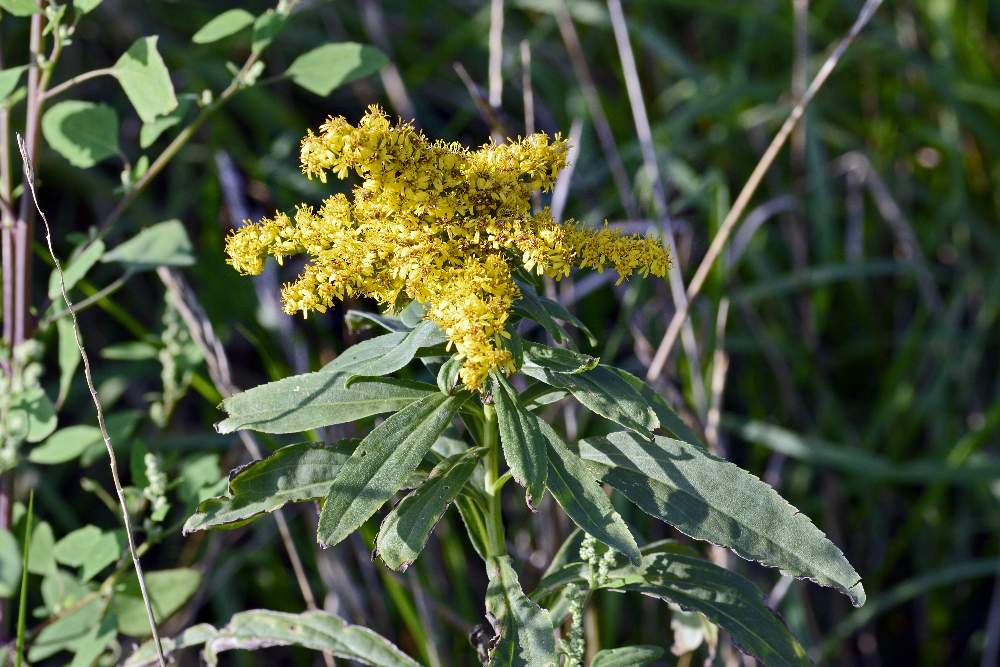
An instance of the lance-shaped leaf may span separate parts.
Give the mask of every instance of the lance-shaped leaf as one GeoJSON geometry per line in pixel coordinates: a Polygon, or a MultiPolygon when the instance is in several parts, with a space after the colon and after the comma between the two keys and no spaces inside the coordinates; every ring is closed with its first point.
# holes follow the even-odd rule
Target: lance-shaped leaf
{"type": "Polygon", "coordinates": [[[691,444],[659,436],[649,440],[630,432],[618,432],[605,437],[587,439],[580,443],[581,456],[607,467],[602,478],[648,513],[669,523],[689,536],[729,548],[742,557],[774,567],[791,576],[808,578],[820,584],[834,587],[849,596],[855,607],[864,604],[865,594],[859,575],[836,546],[804,515],[787,502],[772,488],[750,473],[691,444]]]}
{"type": "MultiPolygon", "coordinates": [[[[401,651],[385,638],[366,628],[351,624],[339,617],[323,611],[309,611],[297,614],[266,610],[251,610],[235,614],[225,627],[218,629],[206,624],[194,625],[175,639],[164,639],[163,652],[168,655],[180,649],[204,644],[203,658],[209,666],[218,665],[218,653],[232,649],[255,650],[278,646],[297,646],[330,653],[335,657],[374,667],[420,667],[418,663],[401,651]]],[[[152,642],[146,642],[124,663],[128,667],[143,667],[157,664],[158,660],[152,642]]]]}
{"type": "Polygon", "coordinates": [[[373,338],[353,346],[323,368],[320,372],[365,376],[382,376],[390,374],[404,367],[413,360],[420,348],[430,347],[444,343],[447,339],[437,326],[429,321],[422,321],[412,330],[387,334],[373,338]]]}
{"type": "Polygon", "coordinates": [[[610,367],[603,365],[599,365],[590,370],[574,373],[564,373],[526,364],[520,369],[522,373],[551,386],[568,391],[582,404],[593,412],[625,427],[648,435],[659,426],[659,420],[652,409],[633,387],[610,367]]]}
{"type": "Polygon", "coordinates": [[[505,459],[515,480],[526,489],[526,502],[533,509],[543,498],[548,468],[546,440],[541,433],[536,416],[531,413],[519,402],[517,393],[502,374],[494,374],[495,386],[493,394],[502,447],[505,459]]]}
{"type": "Polygon", "coordinates": [[[600,362],[599,357],[594,357],[563,348],[557,348],[537,343],[525,341],[523,346],[524,364],[563,373],[574,374],[584,372],[595,368],[600,362]]]}
{"type": "Polygon", "coordinates": [[[597,345],[597,340],[586,325],[557,302],[537,294],[533,288],[525,283],[516,281],[521,291],[521,299],[516,302],[513,310],[539,324],[557,343],[573,345],[573,343],[557,320],[561,320],[578,328],[587,338],[591,345],[597,345]]]}
{"type": "Polygon", "coordinates": [[[461,404],[469,395],[445,396],[436,391],[388,418],[360,442],[350,458],[343,464],[334,479],[320,515],[317,538],[321,545],[331,546],[337,544],[359,527],[382,505],[401,488],[440,435],[451,422],[461,404]]]}
{"type": "Polygon", "coordinates": [[[636,591],[670,601],[689,611],[700,612],[717,625],[728,631],[739,648],[769,667],[799,667],[811,664],[804,649],[776,615],[764,605],[762,593],[749,581],[737,574],[700,559],[671,553],[659,553],[645,558],[637,574],[629,574],[616,582],[613,576],[604,586],[615,590],[636,591]]]}
{"type": "Polygon", "coordinates": [[[396,570],[405,570],[416,558],[424,547],[431,532],[447,508],[458,495],[471,475],[484,450],[477,448],[449,457],[436,466],[422,485],[403,499],[383,520],[376,542],[376,552],[389,567],[396,570]]]}
{"type": "Polygon", "coordinates": [[[670,432],[677,438],[695,445],[704,446],[701,440],[694,432],[667,403],[663,397],[645,382],[631,373],[615,367],[610,368],[632,386],[653,410],[660,422],[660,426],[670,432]]]}
{"type": "Polygon", "coordinates": [[[350,383],[350,387],[344,387],[349,375],[320,371],[294,376],[262,385],[225,399],[221,406],[229,417],[215,426],[219,433],[228,433],[241,429],[250,429],[267,433],[293,433],[335,424],[346,423],[374,415],[401,410],[415,401],[432,394],[438,394],[436,387],[425,383],[387,378],[368,378],[350,383]]]}
{"type": "Polygon", "coordinates": [[[230,475],[228,495],[208,499],[199,504],[197,510],[186,522],[183,529],[184,534],[201,530],[221,528],[236,528],[250,522],[291,502],[304,502],[325,497],[342,464],[348,459],[358,440],[344,440],[332,444],[314,443],[301,443],[285,446],[263,459],[252,462],[233,471],[230,475]]]}
{"type": "Polygon", "coordinates": [[[662,657],[665,651],[660,647],[651,645],[635,645],[603,650],[598,652],[591,662],[591,667],[642,667],[662,657]]]}
{"type": "Polygon", "coordinates": [[[554,628],[548,613],[525,596],[508,556],[488,558],[486,565],[489,582],[485,598],[487,612],[495,619],[495,628],[499,636],[490,649],[490,665],[498,667],[546,667],[557,664],[558,660],[554,636],[554,628]]]}
{"type": "Polygon", "coordinates": [[[583,531],[612,548],[624,554],[634,563],[642,562],[638,546],[627,525],[615,509],[581,458],[569,449],[550,426],[541,420],[537,421],[548,443],[548,469],[546,485],[553,496],[567,514],[583,531]]]}

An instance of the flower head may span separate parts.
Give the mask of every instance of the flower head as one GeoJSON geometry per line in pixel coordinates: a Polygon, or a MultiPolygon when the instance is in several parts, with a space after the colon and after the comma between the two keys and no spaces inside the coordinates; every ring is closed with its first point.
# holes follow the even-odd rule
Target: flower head
{"type": "Polygon", "coordinates": [[[414,299],[426,306],[426,317],[440,327],[464,362],[460,376],[467,387],[480,388],[491,370],[512,371],[513,361],[503,341],[512,307],[521,295],[512,275],[515,265],[560,280],[575,266],[600,270],[612,265],[622,278],[636,271],[663,277],[669,265],[669,254],[659,240],[638,235],[627,236],[606,227],[596,231],[572,221],[556,222],[547,209],[531,212],[531,192],[551,188],[566,161],[567,141],[538,134],[504,144],[486,144],[474,152],[456,143],[430,140],[407,123],[393,123],[374,105],[355,127],[341,117],[328,119],[315,134],[311,130],[302,141],[300,157],[302,173],[325,182],[329,172],[342,179],[354,171],[362,180],[350,199],[341,194],[333,195],[316,208],[302,204],[292,216],[282,213],[236,230],[227,239],[228,262],[242,274],[259,274],[268,254],[280,262],[287,256],[305,252],[311,259],[297,280],[283,286],[282,297],[286,312],[324,312],[336,300],[364,295],[387,306],[414,299]]]}

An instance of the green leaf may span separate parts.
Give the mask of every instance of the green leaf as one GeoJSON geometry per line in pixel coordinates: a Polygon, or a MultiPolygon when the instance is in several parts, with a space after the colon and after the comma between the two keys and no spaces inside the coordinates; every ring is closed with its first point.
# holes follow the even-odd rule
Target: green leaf
{"type": "Polygon", "coordinates": [[[344,42],[323,45],[298,56],[289,67],[286,74],[293,82],[319,96],[326,96],[339,86],[375,73],[388,63],[388,58],[379,50],[371,46],[350,42],[344,42]]]}
{"type": "Polygon", "coordinates": [[[175,109],[148,122],[144,122],[140,131],[140,147],[146,149],[153,145],[160,136],[167,130],[181,123],[196,101],[198,96],[191,94],[180,94],[178,98],[178,103],[175,109]]]}
{"type": "Polygon", "coordinates": [[[58,360],[60,372],[59,383],[59,393],[57,399],[57,403],[61,404],[65,401],[71,386],[72,380],[81,360],[75,337],[72,320],[67,316],[56,321],[58,340],[58,360]]]}
{"type": "Polygon", "coordinates": [[[55,573],[57,569],[54,553],[55,538],[51,525],[44,521],[33,526],[31,535],[30,554],[28,569],[30,573],[46,576],[55,573]]]}
{"type": "Polygon", "coordinates": [[[407,326],[398,318],[388,315],[351,309],[347,311],[344,316],[345,322],[353,333],[369,327],[374,324],[390,332],[407,332],[412,328],[407,326]]]}
{"type": "Polygon", "coordinates": [[[603,650],[598,652],[590,663],[590,667],[642,667],[664,656],[664,651],[661,647],[650,645],[635,645],[603,650]]]}
{"type": "Polygon", "coordinates": [[[68,534],[58,541],[53,548],[53,555],[58,562],[69,566],[82,568],[81,577],[86,582],[121,556],[125,545],[124,533],[120,530],[110,531],[102,531],[94,525],[87,525],[68,534]]]}
{"type": "MultiPolygon", "coordinates": [[[[13,67],[0,70],[0,100],[7,98],[17,87],[23,74],[27,69],[26,65],[13,67]]],[[[31,3],[34,7],[34,2],[31,3]]]]}
{"type": "Polygon", "coordinates": [[[167,68],[157,49],[158,36],[139,38],[115,64],[112,69],[112,73],[118,80],[141,120],[146,123],[173,110],[178,104],[167,68]]]}
{"type": "Polygon", "coordinates": [[[796,667],[811,664],[803,648],[776,615],[764,605],[762,593],[751,583],[739,575],[700,559],[671,553],[659,553],[644,559],[637,575],[627,576],[622,580],[611,579],[605,586],[615,590],[636,591],[670,601],[685,609],[702,613],[711,621],[728,631],[739,648],[770,667],[796,667]]]}
{"type": "Polygon", "coordinates": [[[489,665],[499,667],[544,667],[558,664],[553,624],[547,612],[525,596],[508,556],[488,558],[486,565],[489,582],[485,598],[487,612],[496,619],[495,626],[499,633],[497,640],[491,643],[489,665]]]}
{"type": "Polygon", "coordinates": [[[102,257],[101,261],[107,263],[113,262],[122,264],[130,270],[138,271],[157,268],[161,266],[169,266],[180,267],[194,265],[193,248],[183,224],[178,220],[169,220],[154,224],[141,230],[138,234],[109,251],[102,257]]]}
{"type": "Polygon", "coordinates": [[[367,378],[353,381],[349,388],[344,385],[349,376],[321,371],[294,376],[259,386],[226,399],[221,406],[229,417],[216,425],[217,432],[228,433],[241,429],[249,429],[269,433],[293,433],[326,426],[354,421],[373,415],[397,411],[430,394],[439,394],[435,386],[424,383],[387,378],[367,378]]]}
{"type": "Polygon", "coordinates": [[[90,168],[107,158],[120,154],[118,138],[118,118],[116,112],[109,105],[75,100],[67,100],[55,104],[44,113],[41,121],[42,133],[50,147],[64,157],[74,166],[82,168],[90,168]]]}
{"type": "Polygon", "coordinates": [[[287,16],[283,13],[277,12],[272,9],[268,9],[265,13],[259,16],[254,22],[252,34],[252,53],[258,54],[268,47],[273,40],[280,32],[284,26],[287,16]]]}
{"type": "Polygon", "coordinates": [[[0,596],[11,598],[20,585],[22,568],[22,555],[17,540],[11,531],[6,529],[0,529],[0,596]]]}
{"type": "Polygon", "coordinates": [[[624,554],[635,564],[641,561],[640,551],[627,525],[615,509],[581,458],[571,451],[551,427],[542,420],[537,420],[542,432],[548,442],[548,462],[547,487],[563,510],[583,531],[612,548],[624,554]]]}
{"type": "Polygon", "coordinates": [[[86,425],[76,425],[61,429],[52,434],[44,443],[32,449],[28,456],[28,460],[36,464],[50,465],[63,463],[75,459],[94,444],[102,442],[102,434],[97,427],[86,425]]]}
{"type": "Polygon", "coordinates": [[[463,362],[456,356],[451,356],[440,367],[436,378],[438,389],[443,393],[448,394],[452,394],[461,382],[460,377],[460,373],[463,362]]]}
{"type": "Polygon", "coordinates": [[[681,441],[658,436],[651,441],[631,432],[619,432],[603,437],[587,439],[580,443],[581,456],[607,467],[602,478],[648,513],[671,524],[686,535],[729,548],[743,558],[778,568],[786,575],[807,578],[822,585],[834,587],[848,596],[856,607],[865,603],[865,593],[858,574],[841,552],[807,517],[792,506],[767,484],[732,463],[715,457],[699,447],[681,441]]]}
{"type": "MultiPolygon", "coordinates": [[[[418,663],[402,652],[385,638],[366,628],[348,623],[335,615],[320,611],[310,611],[297,614],[266,610],[249,610],[234,615],[227,626],[217,630],[205,624],[192,627],[175,640],[164,640],[164,652],[168,654],[180,648],[205,643],[203,658],[211,667],[218,663],[218,653],[232,649],[253,650],[277,646],[299,646],[318,651],[328,652],[337,658],[375,667],[420,667],[418,663]]],[[[157,656],[151,643],[147,642],[125,662],[125,667],[144,667],[157,664],[157,656]]]]}
{"type": "Polygon", "coordinates": [[[40,8],[35,0],[0,0],[0,9],[1,9],[15,16],[24,17],[29,16],[39,11],[40,8]]]}
{"type": "Polygon", "coordinates": [[[436,391],[431,395],[422,398],[388,418],[361,441],[352,455],[341,467],[324,502],[319,521],[318,538],[321,545],[330,546],[337,544],[360,526],[382,505],[401,488],[440,435],[451,422],[461,404],[468,396],[445,396],[436,391]]]}
{"type": "Polygon", "coordinates": [[[69,663],[69,667],[90,667],[95,664],[102,653],[110,645],[117,635],[115,616],[107,614],[101,618],[100,623],[93,625],[83,637],[73,643],[74,655],[73,660],[69,663]]]}
{"type": "Polygon", "coordinates": [[[332,444],[314,443],[300,443],[282,447],[266,458],[252,462],[235,470],[230,475],[228,493],[225,497],[211,498],[200,503],[195,514],[188,518],[183,529],[184,534],[207,529],[240,527],[291,502],[303,502],[326,497],[334,478],[357,444],[357,440],[344,440],[332,444]]]}
{"type": "Polygon", "coordinates": [[[415,358],[420,349],[442,344],[448,340],[434,323],[424,320],[410,331],[386,334],[363,342],[351,347],[321,370],[325,373],[336,372],[353,375],[366,376],[381,376],[388,375],[403,368],[415,358]]]}
{"type": "MultiPolygon", "coordinates": [[[[196,591],[201,581],[201,575],[199,571],[189,568],[179,568],[145,573],[145,580],[154,617],[159,625],[182,607],[196,591]]],[[[118,632],[133,637],[145,637],[151,634],[143,600],[136,575],[132,573],[129,578],[116,584],[111,601],[111,607],[117,619],[118,632]]]]}
{"type": "Polygon", "coordinates": [[[493,395],[503,453],[514,479],[526,489],[526,501],[529,507],[535,508],[544,495],[548,466],[546,441],[538,425],[538,419],[521,404],[514,389],[502,374],[494,373],[494,390],[493,395]]]}
{"type": "Polygon", "coordinates": [[[231,9],[216,16],[200,28],[192,37],[192,41],[197,44],[207,44],[217,41],[241,31],[254,23],[255,17],[249,12],[243,9],[231,9]]]}
{"type": "Polygon", "coordinates": [[[10,437],[32,443],[38,442],[45,439],[55,430],[57,423],[54,407],[51,401],[40,386],[36,386],[16,394],[10,404],[7,423],[10,437]]]}
{"type": "Polygon", "coordinates": [[[73,6],[76,11],[85,14],[89,13],[95,9],[101,4],[102,0],[73,0],[73,6]]]}
{"type": "Polygon", "coordinates": [[[387,566],[395,570],[405,570],[417,557],[422,550],[431,532],[449,505],[462,490],[483,453],[483,449],[470,449],[463,453],[452,456],[435,466],[427,480],[418,488],[405,497],[386,517],[382,523],[376,541],[376,552],[387,566]]]}
{"type": "Polygon", "coordinates": [[[562,348],[554,348],[542,344],[526,341],[523,346],[524,358],[524,364],[530,366],[568,374],[577,374],[594,369],[599,363],[601,359],[562,348]]]}
{"type": "MultiPolygon", "coordinates": [[[[78,282],[83,279],[93,266],[99,261],[105,250],[104,242],[98,239],[92,242],[88,241],[81,251],[68,262],[63,268],[63,280],[68,294],[78,282]]],[[[48,298],[61,303],[61,289],[58,271],[53,270],[50,275],[48,286],[48,298]]]]}
{"type": "Polygon", "coordinates": [[[542,302],[542,298],[535,292],[534,288],[524,283],[516,281],[521,291],[521,298],[514,305],[514,312],[536,322],[558,343],[572,345],[573,342],[542,302]]]}
{"type": "Polygon", "coordinates": [[[702,441],[694,432],[676,413],[667,403],[664,398],[644,381],[628,372],[615,367],[609,367],[632,386],[652,409],[660,422],[661,428],[665,429],[677,438],[684,441],[704,448],[702,441]]]}
{"type": "Polygon", "coordinates": [[[593,412],[625,427],[648,435],[659,426],[659,421],[653,410],[632,386],[610,367],[605,365],[599,365],[588,371],[567,374],[543,368],[526,365],[521,368],[522,373],[554,387],[568,391],[582,404],[593,412]]]}
{"type": "Polygon", "coordinates": [[[103,602],[99,598],[95,598],[63,616],[59,617],[52,623],[43,627],[41,631],[30,643],[27,657],[30,662],[34,663],[39,662],[63,650],[71,650],[87,637],[90,630],[96,626],[100,626],[103,610],[103,602]]]}

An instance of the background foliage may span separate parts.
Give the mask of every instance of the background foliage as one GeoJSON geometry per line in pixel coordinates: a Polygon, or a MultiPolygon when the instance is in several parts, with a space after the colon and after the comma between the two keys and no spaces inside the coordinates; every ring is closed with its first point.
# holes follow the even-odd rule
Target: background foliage
{"type": "MultiPolygon", "coordinates": [[[[1000,284],[997,181],[1000,176],[1000,13],[989,1],[918,0],[883,6],[809,110],[806,127],[774,167],[692,314],[702,365],[694,369],[677,350],[669,369],[668,399],[704,428],[704,407],[719,394],[720,423],[709,443],[771,484],[826,532],[863,575],[869,603],[856,611],[836,592],[788,580],[737,558],[724,561],[759,584],[812,655],[836,664],[993,664],[1000,639],[996,441],[1000,415],[1000,284]],[[729,310],[723,337],[717,328],[722,303],[729,310]]],[[[491,132],[453,63],[486,89],[490,3],[362,2],[303,2],[267,50],[261,85],[241,92],[210,117],[166,169],[115,223],[105,243],[114,249],[75,286],[78,300],[127,275],[120,288],[80,316],[102,396],[112,415],[132,484],[145,490],[150,512],[167,502],[144,562],[179,599],[165,636],[203,620],[221,628],[235,612],[260,607],[301,612],[304,604],[272,520],[231,532],[182,536],[178,526],[224,471],[248,459],[237,438],[213,432],[220,397],[150,264],[181,266],[230,356],[235,384],[245,388],[318,366],[361,337],[340,310],[305,321],[285,317],[274,300],[283,273],[274,269],[252,284],[224,266],[222,242],[232,224],[318,198],[326,190],[297,173],[297,140],[331,113],[356,119],[372,101],[410,117],[430,135],[479,144],[491,132]],[[376,45],[392,63],[375,76],[330,89],[337,73],[302,60],[287,78],[277,76],[306,50],[346,41],[376,45]],[[142,458],[146,451],[160,456],[152,469],[142,458]]],[[[735,3],[636,0],[625,7],[677,233],[675,258],[689,277],[738,190],[789,108],[795,66],[814,72],[827,48],[851,23],[860,5],[838,0],[810,1],[804,33],[789,2],[735,3]],[[794,45],[808,34],[807,59],[794,45]]],[[[149,67],[151,34],[190,122],[202,89],[223,90],[232,78],[226,61],[243,62],[250,37],[248,28],[215,41],[205,24],[222,9],[221,3],[165,2],[126,3],[106,0],[80,23],[54,80],[113,66],[115,78],[86,81],[55,102],[41,127],[40,190],[62,257],[116,208],[123,164],[136,175],[183,124],[166,123],[159,138],[147,123],[171,105],[156,90],[130,90],[129,67],[149,67]],[[114,140],[62,147],[69,113],[82,110],[114,140]]],[[[650,175],[645,171],[605,4],[572,2],[575,28],[637,202],[630,218],[601,145],[551,1],[519,0],[505,3],[502,123],[523,134],[521,40],[530,45],[532,86],[539,130],[568,132],[577,119],[582,129],[565,214],[590,222],[623,222],[638,230],[657,229],[650,175]]],[[[431,664],[461,664],[469,655],[467,635],[481,619],[486,579],[450,513],[419,560],[402,576],[370,563],[371,526],[330,551],[314,547],[314,509],[299,505],[287,518],[320,604],[395,641],[405,652],[431,664]]],[[[27,449],[17,473],[16,498],[35,488],[35,519],[48,525],[51,559],[83,576],[105,570],[122,556],[116,511],[103,493],[108,472],[83,382],[60,379],[57,330],[46,333],[43,384],[54,399],[64,391],[57,435],[27,449]]],[[[558,295],[607,344],[583,350],[642,375],[673,307],[665,281],[612,283],[583,274],[558,295]]],[[[622,596],[599,592],[587,632],[599,645],[664,644],[670,626],[678,642],[702,632],[659,604],[623,605],[622,596]]],[[[506,514],[517,518],[507,533],[528,591],[570,531],[548,499],[533,516],[511,492],[506,514]]],[[[27,20],[2,15],[0,46],[5,67],[27,61],[27,20]]],[[[19,527],[0,540],[0,593],[16,595],[20,573],[19,527]]],[[[617,508],[645,542],[678,535],[625,504],[617,508]]],[[[39,586],[43,569],[32,571],[29,608],[58,612],[58,597],[39,586]]],[[[32,301],[44,319],[49,275],[38,259],[32,301]]],[[[120,596],[119,632],[142,613],[135,592],[120,596]]],[[[596,426],[572,413],[556,411],[560,426],[583,437],[596,426]]],[[[310,665],[316,654],[274,648],[272,659],[310,665]]],[[[359,433],[339,426],[316,436],[328,440],[359,433]]],[[[272,5],[249,2],[238,6],[259,17],[272,5]]],[[[232,664],[253,664],[254,656],[232,654],[232,664]]],[[[277,437],[262,442],[268,449],[292,440],[277,437]]]]}

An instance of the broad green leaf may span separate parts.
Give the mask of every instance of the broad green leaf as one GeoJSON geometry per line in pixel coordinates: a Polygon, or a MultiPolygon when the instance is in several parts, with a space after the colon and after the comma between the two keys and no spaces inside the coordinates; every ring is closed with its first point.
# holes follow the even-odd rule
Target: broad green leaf
{"type": "Polygon", "coordinates": [[[77,458],[85,451],[96,443],[102,443],[102,434],[97,427],[86,425],[76,425],[61,429],[52,434],[45,442],[31,450],[28,456],[28,460],[34,463],[49,465],[63,463],[77,458]]]}
{"type": "Polygon", "coordinates": [[[280,32],[284,26],[287,17],[284,13],[278,12],[272,9],[268,9],[265,13],[257,17],[253,25],[252,38],[252,53],[258,54],[268,47],[273,40],[280,32]]]}
{"type": "Polygon", "coordinates": [[[41,10],[36,0],[0,0],[0,9],[9,13],[15,16],[24,17],[29,16],[41,10]]]}
{"type": "MultiPolygon", "coordinates": [[[[154,617],[159,624],[180,609],[196,591],[201,581],[200,571],[189,568],[178,568],[145,573],[145,579],[154,617]]],[[[132,573],[127,580],[121,581],[115,585],[111,602],[111,607],[117,619],[118,632],[133,637],[144,637],[150,635],[150,627],[136,576],[132,573]]]]}
{"type": "Polygon", "coordinates": [[[702,441],[694,432],[676,413],[667,403],[664,398],[644,381],[628,372],[615,367],[609,367],[632,386],[653,410],[660,422],[660,427],[670,432],[677,438],[686,442],[704,447],[702,441]]]}
{"type": "Polygon", "coordinates": [[[117,636],[116,620],[113,614],[106,614],[101,618],[100,622],[92,626],[85,635],[73,643],[74,656],[68,667],[90,667],[95,664],[100,656],[117,636]]]}
{"type": "Polygon", "coordinates": [[[632,386],[611,368],[605,365],[599,365],[590,370],[576,373],[564,373],[526,365],[521,368],[522,373],[551,386],[568,391],[583,405],[593,412],[625,427],[648,435],[659,426],[659,421],[653,410],[632,386]]]}
{"type": "Polygon", "coordinates": [[[106,263],[112,262],[122,264],[129,269],[138,271],[167,266],[182,267],[194,264],[193,248],[183,224],[178,220],[169,220],[146,227],[133,237],[110,250],[100,260],[106,263]]]}
{"type": "Polygon", "coordinates": [[[515,480],[526,489],[526,501],[529,507],[535,508],[543,497],[548,470],[547,445],[539,427],[537,417],[531,413],[520,403],[516,391],[501,374],[495,372],[493,395],[504,457],[515,480]]]}
{"type": "Polygon", "coordinates": [[[386,565],[395,570],[405,570],[417,557],[422,550],[431,532],[449,505],[462,490],[483,453],[482,449],[471,449],[448,458],[437,465],[423,484],[404,498],[383,520],[376,540],[376,552],[386,565]]]}
{"type": "Polygon", "coordinates": [[[56,569],[55,571],[45,575],[41,583],[40,590],[45,610],[50,614],[58,613],[76,604],[89,590],[86,584],[64,570],[56,569]]]}
{"type": "Polygon", "coordinates": [[[199,44],[205,44],[217,41],[241,31],[254,23],[255,17],[249,12],[243,9],[231,9],[216,16],[200,28],[192,37],[193,42],[199,44]]]}
{"type": "Polygon", "coordinates": [[[167,68],[157,49],[158,36],[139,38],[114,65],[111,72],[118,80],[141,120],[146,123],[173,110],[177,105],[177,101],[167,68]]]}
{"type": "Polygon", "coordinates": [[[249,429],[269,433],[293,433],[326,426],[354,421],[373,415],[397,411],[426,396],[439,393],[434,385],[391,378],[366,378],[354,381],[348,388],[343,385],[349,376],[321,371],[291,377],[262,385],[226,399],[221,406],[229,417],[216,425],[217,432],[228,433],[241,429],[249,429]]]}
{"type": "Polygon", "coordinates": [[[313,443],[300,443],[282,447],[266,458],[252,462],[230,473],[228,495],[202,501],[195,513],[185,523],[183,533],[216,528],[236,528],[292,502],[303,502],[326,497],[332,482],[343,463],[348,459],[357,441],[345,440],[333,444],[313,443]]]}
{"type": "Polygon", "coordinates": [[[451,422],[461,404],[468,396],[445,396],[436,391],[391,416],[367,435],[359,444],[351,456],[341,467],[324,502],[319,520],[318,539],[321,545],[332,546],[340,542],[360,526],[401,488],[440,435],[451,422]]]}
{"type": "Polygon", "coordinates": [[[26,65],[13,67],[0,70],[0,100],[7,98],[17,87],[23,74],[27,69],[26,65]]]}
{"type": "Polygon", "coordinates": [[[180,94],[178,98],[178,104],[173,110],[148,122],[144,122],[140,131],[140,147],[145,149],[153,145],[160,136],[167,130],[181,123],[196,101],[197,96],[193,94],[180,94]]]}
{"type": "Polygon", "coordinates": [[[594,369],[599,363],[601,359],[563,348],[556,348],[537,343],[526,341],[523,346],[524,364],[530,366],[568,374],[576,374],[594,369]]]}
{"type": "Polygon", "coordinates": [[[351,347],[322,369],[325,374],[334,371],[346,374],[364,376],[381,376],[388,375],[403,368],[417,356],[418,350],[444,343],[447,339],[437,326],[431,322],[424,320],[410,331],[387,334],[368,340],[351,347]]]}
{"type": "Polygon", "coordinates": [[[865,595],[859,575],[836,546],[805,516],[783,499],[776,491],[753,475],[727,461],[715,457],[699,447],[681,441],[658,436],[652,441],[630,432],[619,432],[607,436],[584,440],[580,444],[581,456],[607,467],[602,478],[649,514],[667,522],[689,536],[729,548],[743,558],[778,568],[786,575],[807,578],[825,586],[832,586],[847,595],[855,606],[864,605],[865,595]]]}
{"type": "Polygon", "coordinates": [[[485,599],[487,612],[495,618],[499,636],[490,646],[490,665],[497,667],[546,667],[558,664],[553,624],[547,612],[532,601],[524,594],[509,556],[491,557],[486,562],[488,581],[485,599]]]}
{"type": "Polygon", "coordinates": [[[32,574],[47,575],[56,572],[57,568],[54,553],[55,540],[53,531],[49,523],[43,521],[32,527],[30,554],[28,569],[32,574]]]}
{"type": "Polygon", "coordinates": [[[615,590],[635,591],[667,600],[684,608],[702,613],[711,621],[727,631],[739,648],[769,667],[797,667],[811,664],[803,648],[778,617],[764,605],[762,593],[751,583],[739,575],[698,558],[668,553],[661,553],[645,558],[637,573],[616,581],[613,577],[605,586],[615,590]]]}
{"type": "Polygon", "coordinates": [[[101,4],[102,0],[73,0],[73,5],[75,10],[83,14],[89,13],[95,9],[101,4]]]}
{"type": "Polygon", "coordinates": [[[550,426],[541,420],[537,420],[542,432],[548,442],[548,463],[547,486],[552,495],[567,514],[583,531],[612,548],[624,554],[634,563],[639,563],[642,556],[631,532],[581,458],[569,449],[550,426]]]}
{"type": "Polygon", "coordinates": [[[57,419],[53,404],[40,386],[36,386],[19,393],[15,394],[10,404],[7,420],[8,436],[16,440],[22,440],[31,443],[39,442],[49,436],[56,429],[57,419]]]}
{"type": "Polygon", "coordinates": [[[22,569],[22,557],[21,550],[18,545],[18,541],[10,530],[0,528],[0,597],[12,597],[19,587],[22,569]]]}
{"type": "Polygon", "coordinates": [[[662,657],[665,651],[660,647],[651,645],[635,645],[603,650],[598,652],[590,663],[591,667],[642,667],[662,657]]]}
{"type": "MultiPolygon", "coordinates": [[[[266,610],[251,610],[235,614],[226,626],[218,630],[204,624],[189,628],[179,639],[164,641],[164,650],[167,654],[179,648],[204,644],[203,660],[211,667],[218,664],[218,653],[233,649],[252,650],[278,646],[299,646],[318,651],[328,652],[337,658],[374,667],[420,667],[417,663],[386,639],[365,627],[350,624],[337,616],[321,611],[309,611],[297,614],[266,610]]],[[[126,667],[144,667],[157,664],[157,658],[152,643],[146,643],[125,662],[126,667]]]]}
{"type": "Polygon", "coordinates": [[[112,531],[103,531],[92,525],[87,525],[68,534],[58,541],[53,548],[53,555],[58,562],[69,566],[82,568],[81,577],[85,582],[119,558],[125,545],[124,533],[120,530],[112,531]]]}
{"type": "Polygon", "coordinates": [[[389,61],[382,52],[371,46],[350,42],[342,42],[323,45],[298,56],[289,67],[286,74],[293,82],[319,96],[326,96],[339,86],[375,73],[389,61]]]}
{"type": "Polygon", "coordinates": [[[388,315],[351,309],[347,311],[344,316],[345,322],[352,331],[357,331],[373,324],[381,327],[389,332],[407,332],[412,328],[407,326],[398,318],[388,315]]]}
{"type": "Polygon", "coordinates": [[[60,154],[76,167],[89,168],[108,158],[120,154],[118,135],[119,130],[117,114],[109,105],[75,100],[66,100],[55,104],[43,114],[41,124],[43,136],[50,147],[60,154]]]}
{"type": "Polygon", "coordinates": [[[53,623],[46,625],[30,643],[27,657],[29,662],[37,663],[63,650],[71,650],[83,639],[87,636],[89,631],[100,624],[104,603],[99,598],[95,598],[63,616],[57,618],[53,623]]]}
{"type": "Polygon", "coordinates": [[[57,399],[57,403],[61,404],[65,401],[71,386],[72,380],[80,363],[81,359],[76,343],[75,334],[71,318],[66,317],[56,320],[58,339],[58,360],[60,372],[59,383],[59,393],[57,399]]]}
{"type": "MultiPolygon", "coordinates": [[[[63,267],[63,280],[67,292],[73,289],[80,280],[84,278],[93,266],[99,261],[105,250],[104,242],[99,239],[86,243],[84,248],[63,267]]],[[[62,305],[60,280],[58,272],[53,270],[50,276],[48,287],[48,297],[62,305]]]]}

